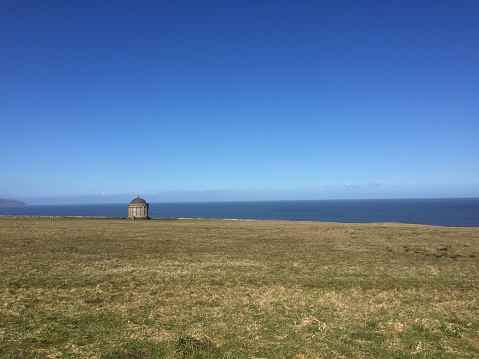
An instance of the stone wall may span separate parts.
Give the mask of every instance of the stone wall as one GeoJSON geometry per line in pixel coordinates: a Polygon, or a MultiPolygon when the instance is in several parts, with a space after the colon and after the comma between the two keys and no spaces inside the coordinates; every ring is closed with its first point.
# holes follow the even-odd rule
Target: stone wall
{"type": "Polygon", "coordinates": [[[130,204],[128,207],[128,218],[133,219],[145,219],[149,218],[148,215],[148,205],[140,205],[130,204]]]}

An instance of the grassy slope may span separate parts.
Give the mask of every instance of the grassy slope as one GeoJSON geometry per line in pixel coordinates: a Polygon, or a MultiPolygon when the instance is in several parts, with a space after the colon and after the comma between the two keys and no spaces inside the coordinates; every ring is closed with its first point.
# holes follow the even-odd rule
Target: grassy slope
{"type": "Polygon", "coordinates": [[[479,356],[479,228],[453,228],[391,224],[345,224],[268,221],[172,220],[135,221],[107,219],[65,219],[0,218],[0,358],[34,357],[171,358],[191,357],[202,358],[375,358],[379,357],[408,358],[471,358],[479,356]]]}

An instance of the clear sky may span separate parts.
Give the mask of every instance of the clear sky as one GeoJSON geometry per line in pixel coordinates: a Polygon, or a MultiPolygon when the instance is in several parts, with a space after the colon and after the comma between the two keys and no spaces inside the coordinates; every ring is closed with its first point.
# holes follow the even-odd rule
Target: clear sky
{"type": "Polygon", "coordinates": [[[150,202],[175,201],[444,197],[479,197],[479,4],[477,0],[280,1],[256,0],[234,1],[50,1],[0,1],[0,197],[24,200],[32,204],[44,203],[127,202],[139,193],[150,202]]]}

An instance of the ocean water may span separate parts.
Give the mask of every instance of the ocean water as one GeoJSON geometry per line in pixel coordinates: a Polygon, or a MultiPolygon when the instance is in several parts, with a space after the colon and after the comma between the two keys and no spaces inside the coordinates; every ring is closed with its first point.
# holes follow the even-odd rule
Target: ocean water
{"type": "MultiPolygon", "coordinates": [[[[448,226],[479,227],[479,198],[461,198],[459,199],[413,199],[371,200],[321,200],[277,201],[211,202],[177,203],[151,203],[149,213],[151,218],[208,218],[270,220],[314,221],[327,222],[356,223],[391,222],[448,226]]],[[[34,205],[23,207],[0,208],[0,215],[41,216],[85,216],[122,218],[127,216],[127,203],[121,204],[63,205],[52,205],[46,206],[34,205]]]]}

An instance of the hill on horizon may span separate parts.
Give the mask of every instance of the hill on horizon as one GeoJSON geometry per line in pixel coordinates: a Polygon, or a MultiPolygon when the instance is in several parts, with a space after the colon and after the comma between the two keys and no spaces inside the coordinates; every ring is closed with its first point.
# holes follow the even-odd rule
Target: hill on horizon
{"type": "Polygon", "coordinates": [[[0,207],[18,207],[27,206],[27,203],[20,201],[10,199],[6,199],[0,198],[0,207]]]}

